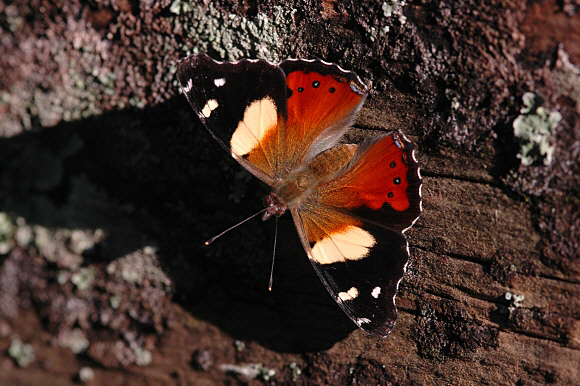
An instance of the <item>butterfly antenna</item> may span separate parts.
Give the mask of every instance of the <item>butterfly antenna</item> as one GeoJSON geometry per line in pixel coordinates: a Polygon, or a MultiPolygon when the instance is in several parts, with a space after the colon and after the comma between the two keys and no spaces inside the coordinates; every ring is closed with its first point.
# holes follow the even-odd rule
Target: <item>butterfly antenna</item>
{"type": "Polygon", "coordinates": [[[277,240],[278,222],[278,217],[276,217],[275,234],[273,251],[273,255],[269,283],[268,290],[272,292],[273,282],[273,274],[274,264],[276,249],[277,240]]]}
{"type": "Polygon", "coordinates": [[[265,208],[245,219],[238,223],[232,226],[215,236],[209,239],[204,243],[206,246],[210,244],[223,235],[233,229],[241,225],[255,217],[263,213],[267,208],[265,208]]]}

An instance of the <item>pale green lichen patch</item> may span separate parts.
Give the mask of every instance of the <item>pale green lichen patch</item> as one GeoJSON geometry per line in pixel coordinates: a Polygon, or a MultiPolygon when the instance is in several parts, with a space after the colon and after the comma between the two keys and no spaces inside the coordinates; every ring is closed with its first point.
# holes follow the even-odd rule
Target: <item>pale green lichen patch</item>
{"type": "Polygon", "coordinates": [[[138,346],[133,347],[133,349],[135,357],[135,363],[139,366],[146,366],[150,364],[152,360],[152,355],[150,351],[138,346]]]}
{"type": "Polygon", "coordinates": [[[219,9],[212,3],[205,6],[195,2],[189,2],[178,0],[172,4],[170,10],[175,13],[184,15],[184,20],[180,22],[187,38],[192,48],[188,46],[183,47],[187,54],[202,52],[213,52],[223,59],[232,60],[238,60],[246,57],[267,59],[273,61],[278,61],[283,47],[282,37],[287,36],[291,33],[293,26],[293,11],[280,7],[274,7],[273,18],[259,12],[255,17],[249,18],[235,14],[229,14],[219,9]]]}
{"type": "Polygon", "coordinates": [[[86,367],[81,368],[78,374],[78,378],[81,383],[86,383],[90,381],[94,378],[94,372],[91,367],[84,366],[86,367]]]}
{"type": "Polygon", "coordinates": [[[158,288],[170,291],[171,280],[167,276],[160,267],[155,256],[156,251],[154,247],[147,246],[142,249],[117,259],[109,264],[106,269],[108,274],[117,276],[127,282],[134,284],[141,284],[146,278],[149,283],[158,288]]]}
{"type": "Polygon", "coordinates": [[[118,309],[121,303],[122,299],[121,297],[117,295],[114,295],[109,298],[109,303],[113,309],[118,309]]]}
{"type": "Polygon", "coordinates": [[[180,0],[176,0],[171,4],[170,8],[170,12],[175,13],[173,14],[179,15],[191,12],[194,10],[191,4],[185,1],[180,0]]]}
{"type": "Polygon", "coordinates": [[[31,364],[35,360],[35,356],[33,348],[30,344],[24,344],[18,337],[14,337],[11,341],[11,343],[8,349],[8,354],[19,366],[24,368],[31,364]]]}
{"type": "Polygon", "coordinates": [[[553,136],[554,136],[556,128],[562,117],[560,113],[556,111],[549,112],[543,107],[537,107],[538,103],[538,99],[536,95],[532,93],[526,93],[523,97],[524,107],[520,110],[521,114],[513,121],[514,135],[519,139],[520,145],[520,151],[517,157],[521,159],[522,164],[527,166],[541,162],[545,165],[549,165],[552,161],[553,153],[555,149],[553,136]]]}
{"type": "Polygon", "coordinates": [[[289,366],[292,372],[292,379],[295,383],[296,382],[302,373],[302,371],[300,367],[296,362],[293,362],[289,364],[289,366]]]}
{"type": "Polygon", "coordinates": [[[245,350],[246,349],[246,345],[243,341],[237,340],[234,341],[234,345],[235,347],[237,352],[241,352],[245,350]]]}
{"type": "MultiPolygon", "coordinates": [[[[65,39],[52,41],[51,58],[55,63],[51,64],[59,68],[59,82],[49,89],[45,89],[41,87],[26,87],[21,83],[14,83],[3,99],[12,116],[18,120],[14,124],[0,129],[0,134],[9,135],[17,134],[21,129],[30,130],[33,125],[33,120],[37,120],[40,125],[46,127],[55,125],[62,121],[69,121],[82,119],[102,113],[102,109],[97,106],[99,97],[112,83],[115,79],[107,79],[106,84],[101,84],[100,80],[105,80],[108,74],[102,75],[98,71],[95,75],[88,69],[80,69],[77,65],[81,63],[102,63],[98,53],[79,50],[71,54],[71,47],[65,39]],[[71,60],[71,55],[76,56],[77,60],[71,60]]],[[[86,33],[83,39],[91,39],[90,44],[101,45],[100,36],[95,31],[94,35],[86,33]]],[[[34,74],[29,78],[29,83],[35,82],[42,84],[41,74],[34,74]]]]}
{"type": "Polygon", "coordinates": [[[406,23],[406,18],[403,13],[403,9],[406,4],[406,0],[389,0],[391,1],[386,1],[382,4],[382,8],[384,16],[388,18],[391,17],[397,17],[402,26],[406,23]]]}
{"type": "Polygon", "coordinates": [[[32,227],[34,234],[34,244],[41,255],[47,260],[57,265],[58,267],[73,270],[75,270],[79,268],[83,261],[82,256],[71,251],[66,242],[69,240],[71,231],[65,228],[61,228],[54,230],[38,225],[32,227]]]}
{"type": "Polygon", "coordinates": [[[552,78],[553,90],[558,90],[559,93],[568,97],[573,100],[576,106],[576,110],[580,115],[580,67],[574,65],[570,62],[568,54],[564,51],[563,46],[560,46],[558,53],[558,58],[555,64],[555,67],[551,74],[552,78]]]}
{"type": "Polygon", "coordinates": [[[87,350],[90,344],[89,340],[87,338],[85,333],[80,329],[76,328],[72,330],[66,330],[60,333],[58,337],[58,342],[61,347],[68,348],[75,354],[79,354],[87,350]]]}
{"type": "Polygon", "coordinates": [[[509,292],[506,292],[504,296],[505,300],[509,302],[511,308],[512,307],[521,307],[525,298],[526,297],[522,294],[517,294],[509,292]]]}
{"type": "Polygon", "coordinates": [[[22,248],[28,248],[32,242],[34,238],[34,233],[31,227],[27,225],[25,219],[21,217],[16,219],[17,228],[14,234],[14,239],[17,244],[22,248]]]}
{"type": "Polygon", "coordinates": [[[82,268],[77,271],[71,275],[71,281],[79,290],[83,290],[87,289],[91,287],[95,277],[95,272],[94,267],[90,266],[88,267],[82,268]]]}
{"type": "Polygon", "coordinates": [[[403,15],[403,10],[406,5],[406,0],[389,0],[383,2],[381,6],[382,12],[383,10],[383,15],[388,21],[386,25],[383,22],[383,26],[380,28],[375,27],[377,26],[363,25],[371,41],[374,42],[379,38],[384,38],[386,34],[390,31],[390,26],[395,19],[402,26],[406,25],[407,18],[403,15]]]}
{"type": "Polygon", "coordinates": [[[499,307],[500,313],[505,314],[510,314],[516,310],[516,308],[521,308],[523,305],[523,301],[525,300],[525,296],[522,294],[518,294],[510,292],[506,292],[503,296],[507,305],[502,303],[499,307]]]}

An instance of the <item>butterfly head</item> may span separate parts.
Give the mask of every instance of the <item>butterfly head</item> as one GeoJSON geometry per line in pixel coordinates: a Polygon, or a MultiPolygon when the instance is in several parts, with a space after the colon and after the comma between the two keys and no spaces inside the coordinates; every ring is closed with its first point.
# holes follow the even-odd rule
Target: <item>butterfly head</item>
{"type": "Polygon", "coordinates": [[[277,218],[282,216],[288,208],[286,204],[275,192],[271,192],[265,199],[265,208],[262,217],[263,222],[273,216],[277,218]]]}

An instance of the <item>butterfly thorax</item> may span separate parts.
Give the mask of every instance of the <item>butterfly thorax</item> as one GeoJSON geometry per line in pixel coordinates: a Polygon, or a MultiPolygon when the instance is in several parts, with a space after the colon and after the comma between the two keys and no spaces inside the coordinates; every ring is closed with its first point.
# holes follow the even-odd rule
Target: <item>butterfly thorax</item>
{"type": "Polygon", "coordinates": [[[262,219],[265,220],[273,216],[278,217],[284,214],[286,210],[298,207],[304,198],[308,197],[313,183],[312,176],[309,176],[309,171],[307,169],[293,173],[288,177],[282,180],[278,186],[265,198],[265,203],[266,207],[262,219]]]}
{"type": "Polygon", "coordinates": [[[265,220],[273,216],[280,217],[288,209],[300,208],[306,201],[315,199],[314,195],[316,190],[316,187],[333,179],[348,163],[353,157],[357,149],[357,145],[351,144],[345,144],[325,151],[316,156],[311,162],[292,172],[285,178],[283,178],[270,195],[266,197],[266,210],[262,218],[265,220]]]}

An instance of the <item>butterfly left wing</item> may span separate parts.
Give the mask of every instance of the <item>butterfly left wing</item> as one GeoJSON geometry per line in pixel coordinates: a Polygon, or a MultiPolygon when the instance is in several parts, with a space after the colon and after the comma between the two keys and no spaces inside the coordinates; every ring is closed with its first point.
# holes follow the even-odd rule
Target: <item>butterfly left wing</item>
{"type": "Polygon", "coordinates": [[[279,169],[278,160],[280,156],[280,130],[287,118],[285,79],[284,73],[279,67],[264,60],[242,60],[238,62],[217,62],[205,54],[197,54],[178,61],[178,77],[184,93],[197,115],[215,139],[239,162],[252,173],[271,186],[279,169]]]}
{"type": "MultiPolygon", "coordinates": [[[[331,171],[327,178],[323,178],[312,194],[317,200],[306,200],[299,207],[292,209],[293,218],[304,247],[313,266],[327,289],[347,315],[362,329],[375,335],[383,337],[389,334],[398,318],[395,300],[398,285],[404,274],[409,255],[407,240],[403,233],[417,218],[421,210],[420,191],[421,181],[412,146],[399,132],[381,135],[361,143],[349,162],[338,172],[331,171]]],[[[336,157],[337,151],[326,151],[312,161],[310,168],[319,172],[326,159],[336,157]]],[[[345,150],[339,154],[349,154],[345,150]]]]}

